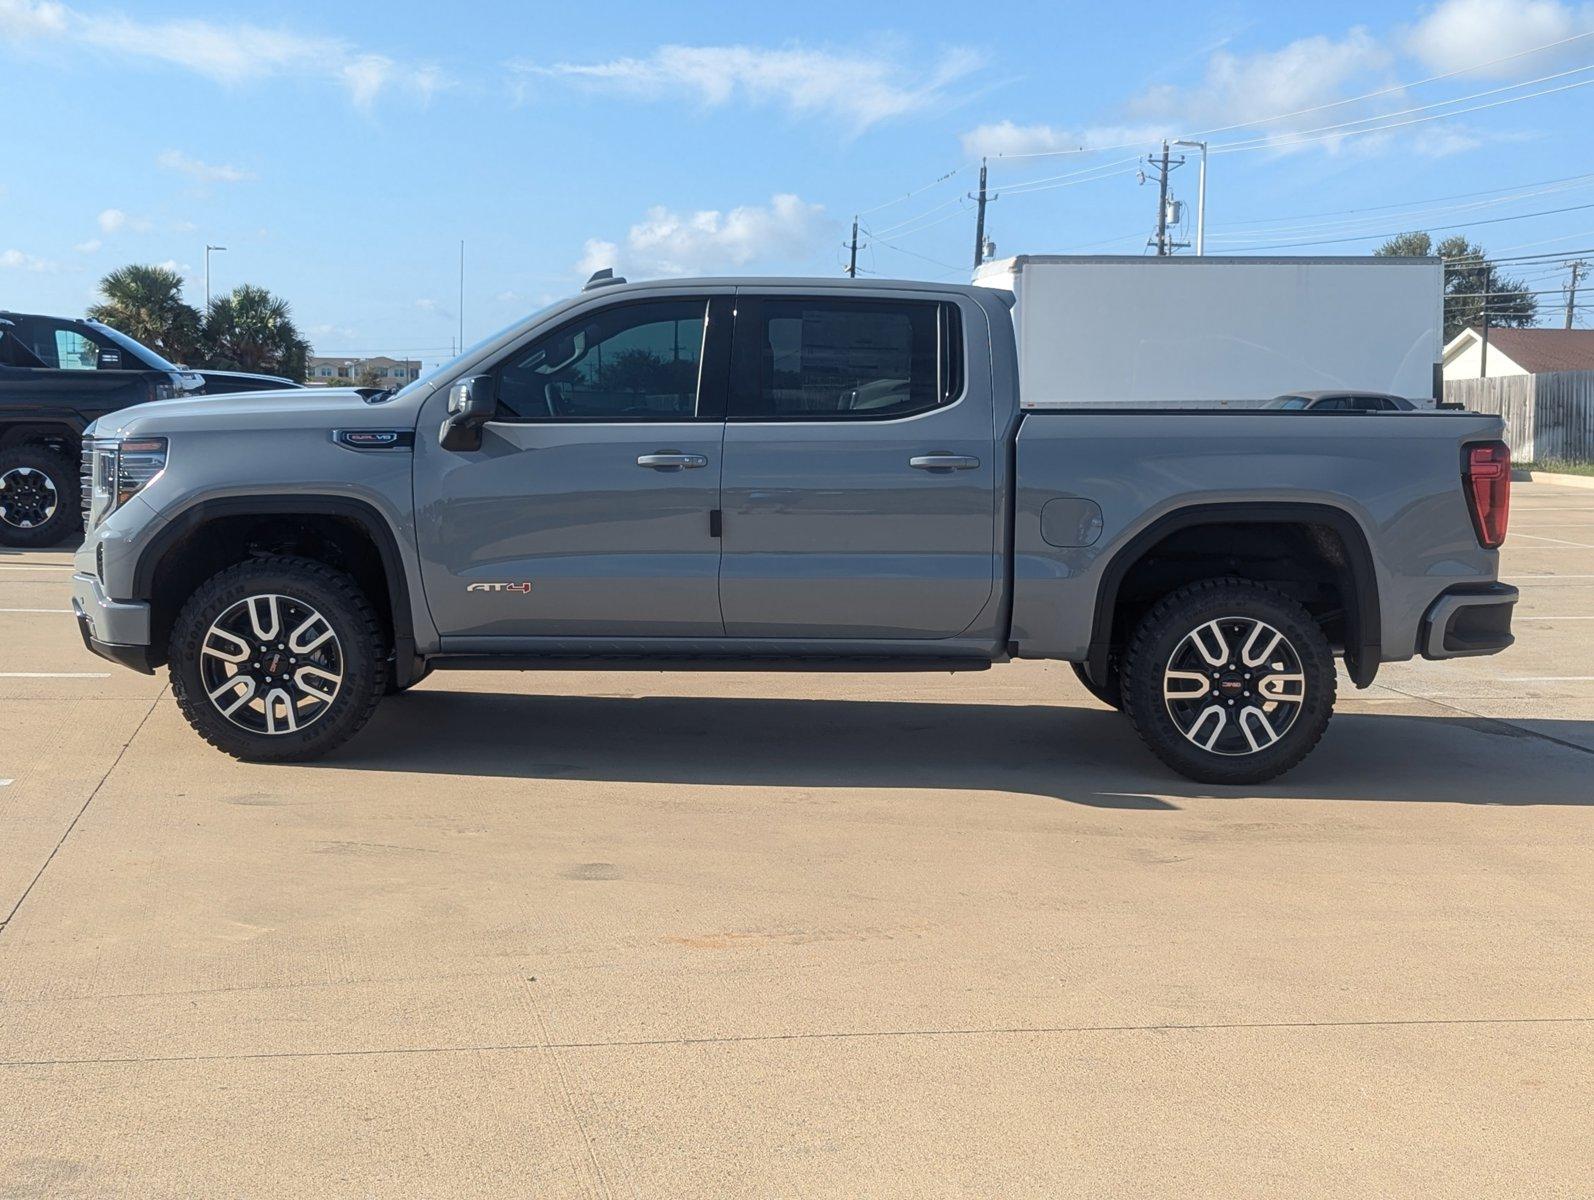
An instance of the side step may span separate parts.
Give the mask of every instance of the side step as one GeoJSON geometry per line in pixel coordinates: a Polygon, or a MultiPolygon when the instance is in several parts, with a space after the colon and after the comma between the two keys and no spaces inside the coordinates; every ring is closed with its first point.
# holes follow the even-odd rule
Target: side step
{"type": "Polygon", "coordinates": [[[955,672],[988,670],[992,664],[989,659],[966,657],[903,657],[799,656],[760,657],[697,655],[553,655],[442,654],[427,660],[433,668],[447,670],[581,670],[809,672],[955,672]]]}

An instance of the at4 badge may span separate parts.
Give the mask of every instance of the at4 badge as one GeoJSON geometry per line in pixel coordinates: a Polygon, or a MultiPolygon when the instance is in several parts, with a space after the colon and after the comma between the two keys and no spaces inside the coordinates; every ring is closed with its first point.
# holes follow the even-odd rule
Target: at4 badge
{"type": "Polygon", "coordinates": [[[467,586],[467,592],[490,592],[495,593],[510,592],[524,595],[530,593],[533,586],[530,581],[523,582],[500,582],[488,583],[482,582],[472,583],[467,586]]]}

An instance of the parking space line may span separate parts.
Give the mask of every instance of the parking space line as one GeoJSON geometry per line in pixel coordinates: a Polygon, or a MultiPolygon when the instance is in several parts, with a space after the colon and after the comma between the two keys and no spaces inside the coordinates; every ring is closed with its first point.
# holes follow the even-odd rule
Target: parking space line
{"type": "Polygon", "coordinates": [[[0,678],[72,678],[89,679],[110,678],[110,673],[86,672],[0,672],[0,678]]]}
{"type": "Polygon", "coordinates": [[[0,564],[0,570],[27,571],[73,571],[75,567],[68,565],[36,564],[32,565],[24,564],[20,565],[6,564],[0,564]]]}
{"type": "Polygon", "coordinates": [[[1594,620],[1594,615],[1558,616],[1536,616],[1516,615],[1513,619],[1519,621],[1581,621],[1594,620]]]}
{"type": "Polygon", "coordinates": [[[73,610],[67,609],[21,608],[0,608],[0,614],[37,614],[70,615],[73,610]]]}
{"type": "Polygon", "coordinates": [[[1525,533],[1517,532],[1515,536],[1532,540],[1548,542],[1561,546],[1590,549],[1594,549],[1594,544],[1577,542],[1525,533]]]}
{"type": "Polygon", "coordinates": [[[1594,682],[1594,676],[1537,676],[1533,677],[1503,677],[1501,682],[1570,682],[1574,681],[1589,682],[1594,682]]]}

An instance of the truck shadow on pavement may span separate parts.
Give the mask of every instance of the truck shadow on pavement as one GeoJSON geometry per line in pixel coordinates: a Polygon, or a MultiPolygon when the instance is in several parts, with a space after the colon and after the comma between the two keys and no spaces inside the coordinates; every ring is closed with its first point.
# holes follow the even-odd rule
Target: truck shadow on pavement
{"type": "MultiPolygon", "coordinates": [[[[503,778],[792,787],[879,788],[999,792],[1046,797],[1098,808],[1174,811],[1180,798],[1264,796],[1503,805],[1550,804],[1594,806],[1591,754],[1498,722],[1465,718],[1339,713],[1316,752],[1284,778],[1246,789],[1193,784],[1162,767],[1141,744],[1124,717],[1102,708],[1056,705],[672,696],[534,696],[423,688],[386,701],[364,733],[324,762],[329,768],[503,778]]],[[[1541,722],[1550,738],[1594,740],[1594,722],[1541,722]]]]}

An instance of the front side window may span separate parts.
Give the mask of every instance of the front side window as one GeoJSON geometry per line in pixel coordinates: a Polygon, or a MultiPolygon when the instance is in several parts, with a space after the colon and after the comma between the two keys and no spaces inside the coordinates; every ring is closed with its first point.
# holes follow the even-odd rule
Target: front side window
{"type": "Polygon", "coordinates": [[[681,299],[625,304],[591,313],[513,352],[497,372],[498,419],[510,421],[567,420],[688,420],[697,416],[707,305],[705,299],[681,299]]]}
{"type": "Polygon", "coordinates": [[[958,340],[955,310],[949,305],[922,301],[771,298],[739,301],[733,366],[735,417],[771,419],[861,419],[904,416],[933,409],[954,399],[961,385],[956,376],[958,340]]]}
{"type": "Polygon", "coordinates": [[[99,367],[100,348],[96,343],[75,330],[57,328],[54,332],[55,352],[59,368],[69,370],[95,370],[99,367]]]}

